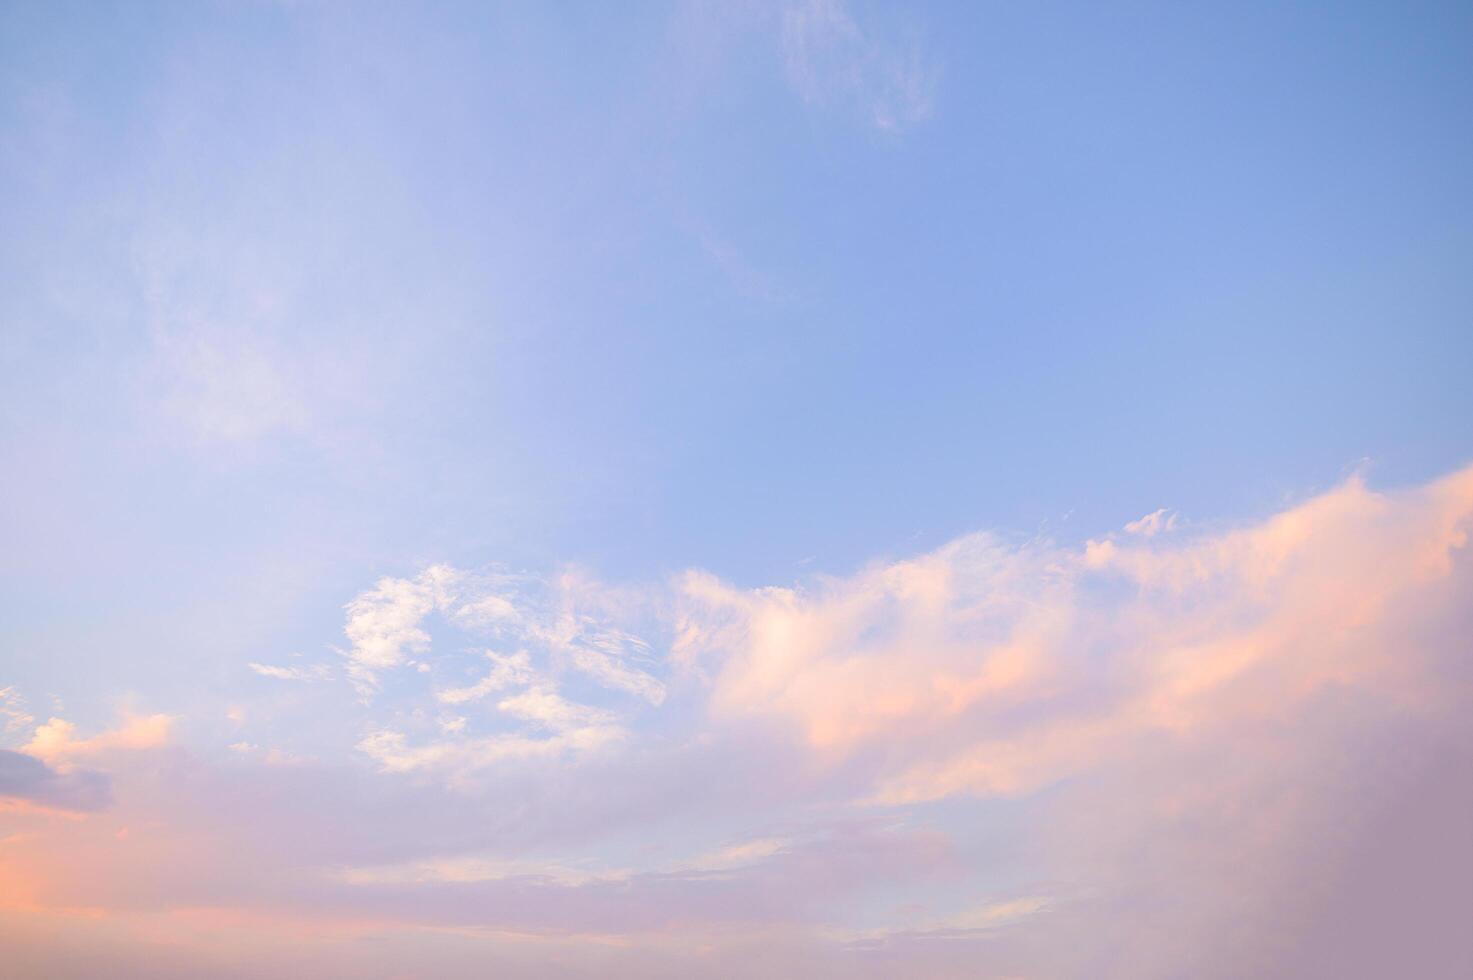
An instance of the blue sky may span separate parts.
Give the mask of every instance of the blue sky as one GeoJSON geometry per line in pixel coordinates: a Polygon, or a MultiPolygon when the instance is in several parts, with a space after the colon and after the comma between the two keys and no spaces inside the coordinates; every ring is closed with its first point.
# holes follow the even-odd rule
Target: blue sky
{"type": "MultiPolygon", "coordinates": [[[[22,692],[30,722],[63,716],[81,732],[112,730],[120,717],[170,717],[173,748],[225,760],[237,744],[297,753],[358,777],[392,762],[361,748],[371,733],[427,725],[435,693],[484,674],[486,633],[458,605],[513,594],[522,618],[493,639],[547,658],[562,694],[664,744],[692,740],[743,685],[674,680],[681,625],[712,625],[671,598],[701,574],[729,589],[791,588],[823,610],[825,589],[865,591],[866,571],[932,554],[973,569],[974,532],[1006,549],[1080,549],[1163,507],[1191,534],[1227,534],[1351,487],[1421,487],[1473,461],[1473,10],[1459,4],[882,4],[809,3],[651,4],[4,3],[0,16],[0,686],[22,692]],[[367,703],[345,673],[361,659],[345,606],[389,580],[415,591],[435,565],[469,577],[427,605],[437,657],[421,677],[401,663],[367,703]],[[641,637],[649,650],[611,643],[671,695],[657,706],[547,638],[569,599],[614,635],[641,637]],[[253,673],[250,663],[323,672],[302,683],[253,673]]],[[[837,775],[825,799],[869,797],[837,775]]]]}

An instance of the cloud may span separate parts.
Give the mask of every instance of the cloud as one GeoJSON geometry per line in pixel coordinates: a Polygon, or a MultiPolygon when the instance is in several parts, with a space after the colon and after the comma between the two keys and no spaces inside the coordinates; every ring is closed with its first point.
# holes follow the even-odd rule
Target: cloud
{"type": "Polygon", "coordinates": [[[477,700],[510,686],[529,683],[537,676],[532,667],[529,655],[524,650],[510,655],[502,655],[487,650],[486,657],[491,661],[492,667],[488,674],[474,685],[466,687],[441,690],[436,693],[436,698],[444,704],[461,704],[477,700]]]}
{"type": "Polygon", "coordinates": [[[447,625],[515,647],[516,653],[485,652],[493,668],[475,685],[440,690],[436,698],[447,704],[469,703],[513,685],[529,683],[549,670],[577,670],[607,689],[627,692],[657,706],[665,697],[664,683],[636,664],[652,664],[655,659],[647,641],[610,621],[615,614],[602,587],[572,573],[550,580],[492,572],[470,572],[443,565],[430,566],[413,579],[387,577],[348,603],[345,631],[352,645],[347,652],[349,678],[366,698],[378,688],[381,675],[408,663],[411,656],[429,657],[432,639],[425,622],[437,612],[447,625]],[[534,665],[528,647],[541,652],[546,664],[534,665]]]}
{"type": "Polygon", "coordinates": [[[27,710],[25,700],[14,687],[0,688],[0,733],[8,735],[29,728],[35,719],[27,710]]]}
{"type": "Polygon", "coordinates": [[[361,885],[389,883],[470,882],[499,881],[518,878],[564,887],[579,887],[594,883],[631,882],[641,875],[710,878],[752,868],[789,852],[811,852],[815,849],[813,840],[798,842],[785,838],[759,838],[705,852],[640,872],[630,868],[599,866],[587,861],[577,865],[563,865],[544,859],[482,857],[474,855],[411,861],[398,865],[354,867],[343,872],[344,880],[361,885]]]}
{"type": "Polygon", "coordinates": [[[517,718],[535,723],[552,731],[563,732],[585,727],[609,725],[614,719],[609,712],[568,701],[552,691],[535,687],[520,694],[500,701],[497,706],[500,711],[517,718]]]}
{"type": "Polygon", "coordinates": [[[687,864],[681,866],[683,870],[701,873],[722,872],[745,867],[765,861],[793,847],[794,842],[790,838],[776,837],[763,837],[748,840],[699,855],[687,864]]]}
{"type": "Polygon", "coordinates": [[[1416,707],[1435,704],[1440,693],[1398,643],[1397,631],[1430,595],[1451,587],[1455,559],[1463,555],[1473,508],[1473,468],[1412,492],[1375,494],[1357,479],[1256,526],[1167,544],[1157,538],[1089,543],[1080,550],[1038,541],[1010,549],[986,534],[964,538],[922,557],[874,567],[850,579],[827,580],[814,589],[734,589],[705,574],[687,575],[676,658],[714,673],[710,706],[717,719],[756,715],[787,720],[820,756],[884,755],[875,798],[895,803],[969,794],[1010,796],[1027,793],[1126,752],[1134,739],[1291,714],[1328,685],[1356,685],[1416,707]]]}
{"type": "Polygon", "coordinates": [[[414,579],[384,578],[372,589],[354,598],[346,605],[347,619],[344,631],[351,645],[346,654],[348,675],[359,692],[366,697],[376,690],[382,673],[406,663],[410,655],[429,651],[430,637],[420,624],[437,608],[446,608],[452,600],[460,574],[447,566],[438,565],[428,568],[414,579]]]}
{"type": "Polygon", "coordinates": [[[781,15],[781,41],[788,79],[797,93],[810,105],[838,105],[856,110],[878,129],[897,132],[930,117],[939,70],[914,37],[904,39],[884,38],[862,29],[841,0],[803,0],[785,6],[781,15]]]}
{"type": "Polygon", "coordinates": [[[497,710],[509,718],[528,723],[548,734],[538,735],[516,733],[476,736],[467,735],[465,719],[447,719],[438,724],[440,738],[412,746],[404,733],[391,730],[374,731],[358,743],[358,749],[375,761],[386,772],[436,771],[447,776],[453,785],[463,785],[470,776],[497,764],[588,752],[623,740],[627,734],[613,713],[567,700],[548,687],[534,686],[497,702],[497,710]]]}
{"type": "Polygon", "coordinates": [[[1005,708],[1026,696],[1047,696],[1058,678],[1047,653],[1070,627],[1069,584],[1043,555],[1010,551],[988,535],[960,539],[927,556],[872,568],[852,578],[822,580],[814,591],[789,588],[735,589],[704,573],[689,573],[681,583],[681,617],[673,654],[680,662],[716,672],[709,703],[716,719],[762,714],[796,723],[814,750],[844,750],[866,742],[938,728],[974,712],[1005,708]]]}
{"type": "MultiPolygon", "coordinates": [[[[1155,536],[1122,532],[1080,543],[971,534],[927,553],[784,587],[743,588],[691,571],[660,590],[456,571],[438,597],[424,575],[401,579],[431,598],[415,629],[475,630],[525,655],[493,654],[465,723],[445,715],[442,694],[421,683],[363,711],[358,760],[274,760],[253,747],[159,767],[140,754],[107,756],[118,802],[88,821],[37,820],[24,846],[0,846],[0,873],[23,877],[37,910],[92,907],[171,924],[195,914],[238,923],[241,949],[285,949],[288,930],[444,947],[451,934],[493,946],[534,941],[562,955],[586,942],[612,952],[589,970],[602,975],[924,975],[1160,977],[1457,975],[1473,953],[1459,917],[1473,899],[1473,749],[1473,601],[1473,468],[1421,487],[1381,493],[1357,478],[1261,520],[1230,527],[1198,521],[1155,536]],[[570,650],[601,632],[616,636],[606,652],[669,683],[665,706],[654,712],[576,666],[570,650]]],[[[313,975],[353,974],[335,947],[313,975]]],[[[49,724],[55,744],[104,743],[49,724]]],[[[272,973],[249,953],[243,973],[272,973]]]]}
{"type": "Polygon", "coordinates": [[[649,659],[649,645],[638,637],[614,628],[604,627],[586,617],[566,613],[554,619],[533,626],[530,634],[542,641],[549,649],[566,658],[568,664],[608,688],[620,690],[633,694],[655,705],[662,703],[666,694],[664,684],[648,673],[630,665],[631,659],[649,659]]]}
{"type": "MultiPolygon", "coordinates": [[[[698,709],[693,728],[675,733],[696,756],[695,771],[727,771],[763,814],[822,803],[842,813],[908,814],[905,820],[976,821],[968,850],[984,856],[983,839],[1001,834],[1007,860],[976,857],[955,868],[956,882],[868,925],[833,906],[821,934],[880,962],[936,965],[940,975],[967,973],[935,944],[961,943],[1006,975],[1107,975],[1128,948],[1150,947],[1135,975],[1178,976],[1211,949],[1223,967],[1205,975],[1272,975],[1294,964],[1327,962],[1333,916],[1382,916],[1392,937],[1418,937],[1421,963],[1448,964],[1467,954],[1439,915],[1405,916],[1370,896],[1353,902],[1316,890],[1311,913],[1277,898],[1295,878],[1369,881],[1357,854],[1371,846],[1396,855],[1378,860],[1380,878],[1420,883],[1445,906],[1466,905],[1473,848],[1457,847],[1455,826],[1473,811],[1466,747],[1473,671],[1464,651],[1473,611],[1468,535],[1473,526],[1473,468],[1416,489],[1379,493],[1357,478],[1261,521],[1215,531],[1183,531],[1161,510],[1121,534],[1076,544],[972,534],[925,554],[791,587],[736,588],[703,571],[680,576],[667,603],[671,663],[698,709]],[[1217,949],[1223,929],[1279,936],[1275,944],[1217,949]],[[1447,820],[1422,815],[1430,780],[1441,780],[1447,820]],[[753,765],[741,774],[724,763],[727,748],[753,765]],[[1002,805],[1028,815],[1012,825],[996,821],[1002,805]],[[998,893],[998,874],[1016,885],[998,893]]],[[[561,785],[575,751],[558,733],[601,729],[600,719],[535,683],[497,706],[555,736],[504,735],[417,746],[394,732],[363,748],[388,770],[455,770],[520,759],[545,767],[550,784],[561,785]]],[[[816,871],[789,857],[793,836],[768,832],[657,873],[706,875],[753,866],[793,889],[816,871]]],[[[635,732],[619,732],[623,764],[610,755],[577,769],[581,782],[611,767],[599,799],[614,806],[644,781],[691,787],[691,775],[651,761],[635,732]]],[[[610,628],[598,602],[578,604],[581,635],[610,628]]],[[[709,819],[726,804],[694,798],[689,819],[709,819]]],[[[517,875],[495,861],[473,865],[501,882],[517,875]]],[[[613,871],[557,879],[593,888],[613,871]]],[[[631,882],[658,869],[633,865],[614,876],[631,882]]]]}
{"type": "Polygon", "coordinates": [[[385,730],[372,733],[358,743],[358,749],[376,762],[385,772],[398,773],[425,770],[442,772],[456,782],[464,777],[499,763],[544,758],[594,750],[619,740],[626,734],[617,726],[604,724],[558,728],[554,734],[541,738],[522,735],[502,735],[460,738],[411,746],[403,733],[385,730]]]}
{"type": "Polygon", "coordinates": [[[246,665],[254,672],[262,676],[274,679],[290,681],[307,682],[322,680],[330,676],[330,669],[324,665],[316,665],[309,667],[289,667],[268,665],[252,662],[246,665]]]}
{"type": "Polygon", "coordinates": [[[554,661],[580,672],[603,687],[632,694],[654,705],[662,704],[666,695],[665,684],[639,665],[652,668],[658,662],[648,641],[620,625],[651,601],[647,591],[636,588],[612,588],[571,569],[546,583],[540,601],[532,601],[524,616],[526,635],[547,648],[554,661]]]}
{"type": "Polygon", "coordinates": [[[1135,521],[1127,523],[1124,529],[1127,533],[1138,535],[1149,538],[1159,533],[1174,531],[1176,526],[1177,515],[1162,508],[1135,521]]]}
{"type": "Polygon", "coordinates": [[[357,748],[387,772],[432,772],[463,788],[473,776],[499,765],[582,754],[624,741],[628,733],[617,711],[569,700],[557,692],[558,677],[576,672],[607,690],[634,695],[653,705],[665,698],[664,683],[633,664],[654,664],[655,658],[647,641],[611,620],[631,603],[571,571],[550,580],[492,570],[473,572],[435,564],[413,578],[386,578],[348,604],[349,676],[365,696],[379,685],[381,674],[408,663],[410,655],[432,657],[429,617],[437,614],[443,626],[518,648],[511,654],[483,650],[491,669],[472,685],[437,689],[432,696],[441,705],[467,705],[520,687],[521,691],[498,698],[492,721],[529,723],[537,731],[474,734],[466,718],[441,718],[432,734],[402,725],[384,725],[361,739],[357,748]]]}
{"type": "Polygon", "coordinates": [[[75,738],[75,725],[60,718],[51,718],[43,725],[36,728],[30,741],[22,750],[50,762],[97,755],[117,751],[131,751],[155,748],[168,744],[175,718],[164,713],[146,716],[126,716],[121,727],[87,738],[75,738]]]}
{"type": "Polygon", "coordinates": [[[86,812],[101,810],[111,802],[110,782],[105,774],[85,770],[74,770],[63,773],[53,769],[40,759],[28,754],[0,749],[0,800],[17,800],[49,808],[86,812]]]}

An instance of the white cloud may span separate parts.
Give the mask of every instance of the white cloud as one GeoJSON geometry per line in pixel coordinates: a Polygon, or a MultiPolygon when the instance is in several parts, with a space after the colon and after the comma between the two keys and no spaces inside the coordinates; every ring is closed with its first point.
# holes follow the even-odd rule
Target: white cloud
{"type": "Polygon", "coordinates": [[[655,705],[662,703],[665,697],[665,686],[652,675],[631,665],[630,660],[649,659],[650,646],[641,638],[617,629],[599,625],[588,617],[566,613],[556,618],[532,627],[532,634],[553,650],[564,655],[570,665],[606,687],[631,693],[655,705]]]}
{"type": "Polygon", "coordinates": [[[803,0],[788,5],[781,14],[781,40],[788,78],[799,95],[810,104],[847,106],[864,115],[877,128],[893,132],[925,120],[932,112],[933,95],[939,71],[915,38],[884,38],[862,29],[841,0],[803,0]]]}
{"type": "Polygon", "coordinates": [[[498,763],[551,757],[589,751],[608,745],[624,737],[624,729],[614,725],[592,725],[567,729],[542,738],[520,735],[501,735],[444,740],[411,746],[403,733],[387,730],[373,732],[359,742],[357,748],[378,763],[383,771],[400,773],[421,770],[439,771],[449,776],[452,782],[498,763]]]}
{"type": "Polygon", "coordinates": [[[551,690],[534,687],[518,695],[504,699],[497,704],[499,710],[514,717],[533,722],[552,731],[563,732],[583,727],[607,725],[613,721],[613,716],[605,711],[568,701],[551,690]]]}
{"type": "Polygon", "coordinates": [[[1148,538],[1153,537],[1159,533],[1175,531],[1177,520],[1177,515],[1162,508],[1139,519],[1126,524],[1124,529],[1127,533],[1148,538]]]}
{"type": "Polygon", "coordinates": [[[503,655],[487,650],[486,656],[492,665],[488,674],[474,685],[466,687],[441,690],[436,693],[436,698],[444,704],[461,704],[477,700],[513,685],[529,683],[537,676],[527,652],[522,650],[510,655],[503,655]]]}
{"type": "Polygon", "coordinates": [[[25,700],[13,686],[0,688],[0,731],[7,735],[25,730],[33,724],[34,718],[27,710],[25,700]]]}
{"type": "Polygon", "coordinates": [[[437,565],[428,568],[415,579],[383,578],[374,588],[356,597],[346,605],[347,619],[344,631],[352,646],[346,653],[349,678],[365,698],[378,688],[380,673],[407,663],[410,654],[424,654],[430,649],[430,636],[420,625],[436,608],[445,609],[453,600],[459,573],[448,566],[437,565]]]}
{"type": "Polygon", "coordinates": [[[467,703],[542,676],[528,648],[542,650],[551,661],[545,670],[574,669],[606,688],[629,693],[657,706],[665,699],[665,684],[639,665],[657,662],[646,640],[610,622],[619,605],[597,587],[569,573],[552,581],[494,573],[471,573],[436,564],[414,578],[385,578],[347,604],[348,677],[365,697],[377,689],[381,674],[430,654],[431,636],[424,622],[436,611],[460,629],[492,637],[517,649],[512,655],[487,651],[492,670],[475,685],[441,690],[436,696],[444,704],[467,703]]]}
{"type": "Polygon", "coordinates": [[[465,602],[454,611],[455,619],[469,628],[493,629],[519,623],[522,618],[511,598],[494,592],[477,596],[465,602]]]}
{"type": "Polygon", "coordinates": [[[315,665],[308,667],[288,667],[263,664],[252,662],[247,665],[254,672],[262,676],[280,680],[304,682],[323,680],[330,676],[331,670],[325,665],[315,665]]]}

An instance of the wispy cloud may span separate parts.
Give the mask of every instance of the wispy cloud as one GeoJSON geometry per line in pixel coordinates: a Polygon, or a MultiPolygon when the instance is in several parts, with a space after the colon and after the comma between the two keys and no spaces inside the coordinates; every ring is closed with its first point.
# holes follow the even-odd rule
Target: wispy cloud
{"type": "Polygon", "coordinates": [[[1127,533],[1139,535],[1146,537],[1153,537],[1159,533],[1170,532],[1176,529],[1177,515],[1162,508],[1126,524],[1124,529],[1127,533]]]}
{"type": "Polygon", "coordinates": [[[575,729],[609,725],[614,719],[609,712],[571,702],[552,691],[537,686],[517,695],[502,700],[496,705],[500,711],[514,717],[535,723],[542,727],[558,732],[570,731],[575,729]]]}
{"type": "Polygon", "coordinates": [[[11,687],[0,688],[0,721],[0,733],[11,735],[29,728],[35,719],[28,711],[25,699],[12,685],[11,687]]]}
{"type": "Polygon", "coordinates": [[[500,763],[555,758],[562,755],[596,749],[622,739],[624,731],[616,725],[602,723],[578,724],[574,710],[558,712],[543,700],[529,701],[525,698],[511,699],[512,708],[508,713],[531,716],[540,711],[542,715],[531,720],[545,722],[552,718],[557,722],[556,731],[544,737],[516,734],[434,740],[411,745],[404,733],[386,730],[372,733],[358,743],[358,749],[381,766],[385,772],[437,771],[446,774],[454,785],[466,776],[500,763]]]}
{"type": "Polygon", "coordinates": [[[412,579],[386,578],[348,603],[345,631],[352,645],[346,653],[349,677],[364,697],[372,694],[384,673],[407,664],[412,656],[429,657],[432,643],[425,620],[438,613],[448,626],[496,640],[516,653],[485,652],[492,665],[488,675],[472,686],[443,689],[437,696],[444,704],[464,704],[513,685],[526,684],[545,673],[568,669],[582,673],[605,688],[633,694],[655,705],[665,698],[665,685],[645,668],[656,663],[649,644],[643,638],[610,622],[602,613],[607,599],[596,584],[569,573],[550,580],[491,572],[472,572],[435,564],[412,579]],[[535,663],[529,651],[537,651],[541,663],[535,663]]]}
{"type": "Polygon", "coordinates": [[[465,687],[445,689],[437,692],[436,696],[443,704],[462,704],[475,701],[514,685],[531,683],[537,676],[532,666],[530,656],[524,651],[509,655],[501,655],[488,650],[485,655],[491,663],[491,668],[487,675],[475,684],[465,687]]]}
{"type": "Polygon", "coordinates": [[[325,665],[299,666],[285,666],[269,665],[252,662],[246,666],[258,675],[278,680],[307,682],[323,680],[331,676],[331,670],[325,665]]]}
{"type": "Polygon", "coordinates": [[[857,111],[879,130],[898,131],[925,120],[932,114],[935,88],[941,71],[915,35],[897,38],[863,28],[842,0],[801,0],[784,7],[781,16],[782,49],[789,81],[805,102],[857,111]]]}

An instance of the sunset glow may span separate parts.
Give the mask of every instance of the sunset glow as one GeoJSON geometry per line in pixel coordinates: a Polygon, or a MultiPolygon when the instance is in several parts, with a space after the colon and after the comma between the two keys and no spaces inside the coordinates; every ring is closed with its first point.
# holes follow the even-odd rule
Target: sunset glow
{"type": "Polygon", "coordinates": [[[0,1],[0,978],[936,977],[941,978],[1468,978],[1473,961],[1473,10],[1458,4],[888,4],[838,0],[633,4],[45,3],[0,1]]]}

